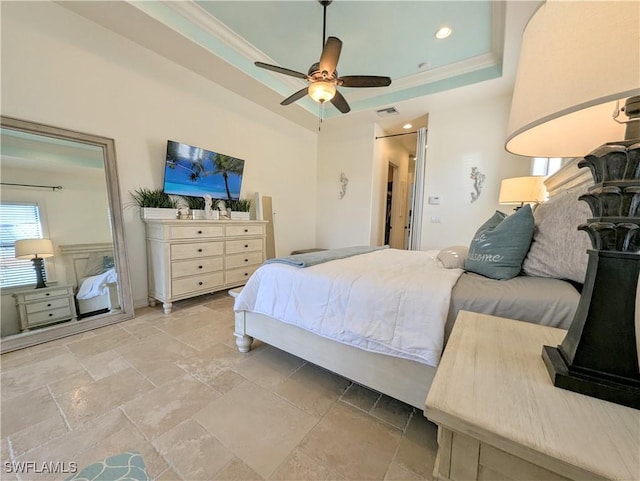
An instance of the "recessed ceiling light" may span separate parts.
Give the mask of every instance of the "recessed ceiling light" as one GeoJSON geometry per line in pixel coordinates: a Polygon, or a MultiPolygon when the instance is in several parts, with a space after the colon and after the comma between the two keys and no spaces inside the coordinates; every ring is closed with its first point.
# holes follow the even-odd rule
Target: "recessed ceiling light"
{"type": "Polygon", "coordinates": [[[408,129],[412,128],[412,124],[410,123],[408,123],[404,125],[403,126],[404,129],[408,129]]]}
{"type": "Polygon", "coordinates": [[[435,33],[435,37],[438,39],[444,39],[450,36],[453,30],[449,27],[444,26],[444,27],[439,28],[435,33]]]}

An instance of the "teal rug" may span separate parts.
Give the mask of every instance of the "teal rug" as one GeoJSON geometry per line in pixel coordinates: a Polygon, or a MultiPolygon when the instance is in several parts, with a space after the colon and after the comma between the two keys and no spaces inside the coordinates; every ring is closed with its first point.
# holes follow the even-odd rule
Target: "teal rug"
{"type": "Polygon", "coordinates": [[[90,465],[65,480],[67,481],[150,481],[145,464],[140,454],[136,452],[126,452],[108,457],[101,461],[90,465]]]}

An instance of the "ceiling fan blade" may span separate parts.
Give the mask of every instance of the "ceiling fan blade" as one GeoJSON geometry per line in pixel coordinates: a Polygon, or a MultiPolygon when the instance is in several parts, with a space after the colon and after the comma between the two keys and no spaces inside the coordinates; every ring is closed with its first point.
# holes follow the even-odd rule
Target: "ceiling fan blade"
{"type": "Polygon", "coordinates": [[[282,74],[303,79],[307,79],[307,75],[303,73],[288,69],[278,66],[272,65],[257,61],[255,64],[258,67],[273,71],[282,74]]]}
{"type": "Polygon", "coordinates": [[[307,95],[308,91],[308,87],[306,87],[298,91],[282,101],[280,105],[288,105],[300,99],[306,95],[307,95]]]}
{"type": "Polygon", "coordinates": [[[336,90],[335,96],[329,101],[341,112],[343,113],[347,113],[351,110],[346,100],[339,91],[336,90]]]}
{"type": "Polygon", "coordinates": [[[383,87],[391,85],[391,80],[389,77],[375,76],[367,76],[357,75],[355,76],[344,76],[339,78],[340,84],[345,87],[359,88],[374,87],[383,87]]]}
{"type": "Polygon", "coordinates": [[[335,72],[340,55],[342,44],[341,40],[336,37],[328,37],[322,52],[319,63],[319,68],[320,72],[326,71],[330,76],[335,72]]]}

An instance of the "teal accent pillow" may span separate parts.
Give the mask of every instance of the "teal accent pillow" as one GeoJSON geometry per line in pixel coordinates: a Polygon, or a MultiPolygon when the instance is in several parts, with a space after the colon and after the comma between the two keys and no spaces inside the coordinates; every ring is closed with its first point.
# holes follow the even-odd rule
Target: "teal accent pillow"
{"type": "Polygon", "coordinates": [[[535,226],[534,218],[530,205],[525,205],[510,216],[498,211],[477,230],[469,248],[469,253],[465,261],[465,270],[473,272],[495,279],[504,280],[516,277],[520,273],[523,261],[527,254],[532,240],[535,226]]]}
{"type": "Polygon", "coordinates": [[[101,461],[88,466],[72,476],[66,479],[66,481],[150,481],[145,464],[140,454],[136,452],[126,452],[108,457],[101,461]]]}

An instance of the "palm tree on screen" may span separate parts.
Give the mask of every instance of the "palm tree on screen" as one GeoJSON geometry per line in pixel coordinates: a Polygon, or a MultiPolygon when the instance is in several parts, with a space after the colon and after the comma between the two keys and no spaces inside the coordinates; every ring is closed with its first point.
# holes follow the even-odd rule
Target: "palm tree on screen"
{"type": "Polygon", "coordinates": [[[220,174],[223,176],[228,200],[232,200],[232,199],[228,183],[229,174],[235,174],[241,177],[243,170],[244,161],[224,154],[217,154],[213,160],[215,168],[215,174],[220,174]]]}

